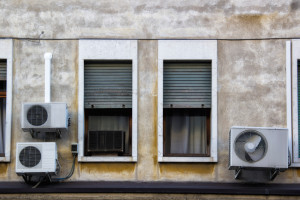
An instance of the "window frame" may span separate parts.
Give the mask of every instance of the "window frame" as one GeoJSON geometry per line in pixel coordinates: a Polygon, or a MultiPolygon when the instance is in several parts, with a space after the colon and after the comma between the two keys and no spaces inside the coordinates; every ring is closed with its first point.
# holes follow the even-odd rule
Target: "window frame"
{"type": "Polygon", "coordinates": [[[157,127],[158,131],[158,162],[218,162],[217,153],[217,41],[215,40],[159,40],[158,43],[158,105],[157,109],[158,117],[158,123],[157,127]],[[164,156],[163,137],[163,65],[164,61],[173,61],[171,60],[190,61],[195,61],[210,60],[212,65],[212,87],[211,126],[211,131],[210,138],[211,136],[209,157],[186,157],[182,156],[178,157],[170,157],[164,156]]]}
{"type": "Polygon", "coordinates": [[[300,167],[300,158],[298,158],[299,151],[298,132],[298,91],[297,93],[298,87],[297,77],[298,71],[298,60],[300,60],[300,39],[294,39],[296,40],[286,41],[286,88],[287,122],[287,126],[289,134],[288,135],[289,147],[289,151],[291,155],[291,167],[300,167]]]}
{"type": "Polygon", "coordinates": [[[0,42],[0,59],[2,59],[6,60],[7,64],[7,68],[6,87],[6,121],[5,126],[6,124],[5,131],[6,129],[5,136],[5,147],[4,154],[6,154],[2,157],[0,157],[0,162],[10,162],[11,160],[11,136],[12,116],[12,76],[13,50],[13,40],[11,39],[1,39],[0,42]]]}
{"type": "Polygon", "coordinates": [[[78,161],[81,162],[137,162],[137,121],[138,105],[138,101],[137,97],[138,93],[137,60],[137,40],[93,40],[83,39],[79,41],[78,71],[78,80],[79,78],[78,87],[78,144],[79,148],[78,161]],[[105,61],[118,60],[132,60],[132,142],[132,152],[131,156],[84,156],[84,129],[85,131],[84,122],[85,118],[84,113],[84,60],[101,60],[105,61]]]}

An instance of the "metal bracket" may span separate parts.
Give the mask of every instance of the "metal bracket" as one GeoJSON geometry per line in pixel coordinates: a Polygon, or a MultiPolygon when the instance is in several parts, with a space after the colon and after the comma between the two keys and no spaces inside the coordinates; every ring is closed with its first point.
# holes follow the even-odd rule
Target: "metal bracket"
{"type": "Polygon", "coordinates": [[[270,180],[273,181],[279,173],[280,172],[279,169],[271,169],[270,172],[270,180]]]}
{"type": "Polygon", "coordinates": [[[235,179],[238,179],[242,171],[242,168],[240,167],[237,169],[235,169],[235,179]]]}
{"type": "Polygon", "coordinates": [[[30,129],[30,133],[32,138],[35,138],[36,136],[36,132],[32,129],[30,129]]]}
{"type": "Polygon", "coordinates": [[[56,134],[57,138],[61,138],[62,137],[61,134],[61,130],[59,129],[57,129],[56,134]]]}

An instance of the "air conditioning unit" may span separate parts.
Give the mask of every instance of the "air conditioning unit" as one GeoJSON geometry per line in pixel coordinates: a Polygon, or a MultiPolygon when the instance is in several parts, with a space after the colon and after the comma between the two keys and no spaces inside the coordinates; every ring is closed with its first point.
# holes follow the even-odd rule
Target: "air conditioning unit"
{"type": "Polygon", "coordinates": [[[123,131],[89,131],[88,134],[88,152],[109,153],[107,152],[114,153],[123,153],[125,148],[125,132],[123,131]]]}
{"type": "Polygon", "coordinates": [[[27,174],[34,175],[44,174],[55,175],[58,173],[59,166],[58,168],[57,153],[57,147],[55,142],[34,142],[30,143],[17,143],[16,148],[16,174],[21,175],[27,174]]]}
{"type": "Polygon", "coordinates": [[[288,168],[288,129],[284,128],[269,128],[247,127],[232,127],[230,131],[230,140],[229,144],[230,150],[229,169],[254,168],[262,168],[279,169],[283,170],[288,168]]]}
{"type": "Polygon", "coordinates": [[[69,118],[68,114],[67,105],[66,103],[23,103],[22,108],[22,122],[21,126],[23,131],[48,132],[54,132],[59,131],[64,132],[62,131],[67,131],[68,127],[68,123],[69,118]]]}

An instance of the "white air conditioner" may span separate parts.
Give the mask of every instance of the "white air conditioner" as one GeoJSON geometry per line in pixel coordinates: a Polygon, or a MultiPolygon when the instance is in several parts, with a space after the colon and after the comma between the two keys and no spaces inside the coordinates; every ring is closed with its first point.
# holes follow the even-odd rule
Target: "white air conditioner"
{"type": "Polygon", "coordinates": [[[58,171],[57,152],[57,147],[55,142],[32,142],[30,143],[17,143],[16,148],[16,172],[18,175],[31,174],[29,175],[43,174],[56,175],[58,171]]]}
{"type": "Polygon", "coordinates": [[[66,131],[68,128],[68,121],[69,117],[68,115],[67,104],[65,103],[23,103],[22,108],[22,122],[21,126],[23,131],[28,131],[45,132],[66,131]]]}
{"type": "Polygon", "coordinates": [[[262,168],[279,169],[283,170],[288,168],[288,129],[284,128],[271,128],[249,127],[232,127],[230,131],[230,140],[229,144],[230,150],[229,169],[254,168],[262,168]]]}

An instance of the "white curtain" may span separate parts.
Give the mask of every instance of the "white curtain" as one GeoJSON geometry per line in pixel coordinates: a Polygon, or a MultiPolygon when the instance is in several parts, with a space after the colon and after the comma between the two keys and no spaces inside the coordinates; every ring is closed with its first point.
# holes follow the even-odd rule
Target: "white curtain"
{"type": "Polygon", "coordinates": [[[89,130],[104,131],[125,131],[125,152],[129,152],[129,117],[127,116],[89,116],[88,123],[89,130]]]}
{"type": "Polygon", "coordinates": [[[0,128],[1,126],[0,131],[0,154],[4,154],[5,152],[5,130],[6,114],[6,100],[5,98],[1,98],[0,101],[0,128]]]}
{"type": "Polygon", "coordinates": [[[178,116],[169,116],[170,120],[170,154],[205,154],[207,150],[207,137],[206,116],[178,116]]]}

